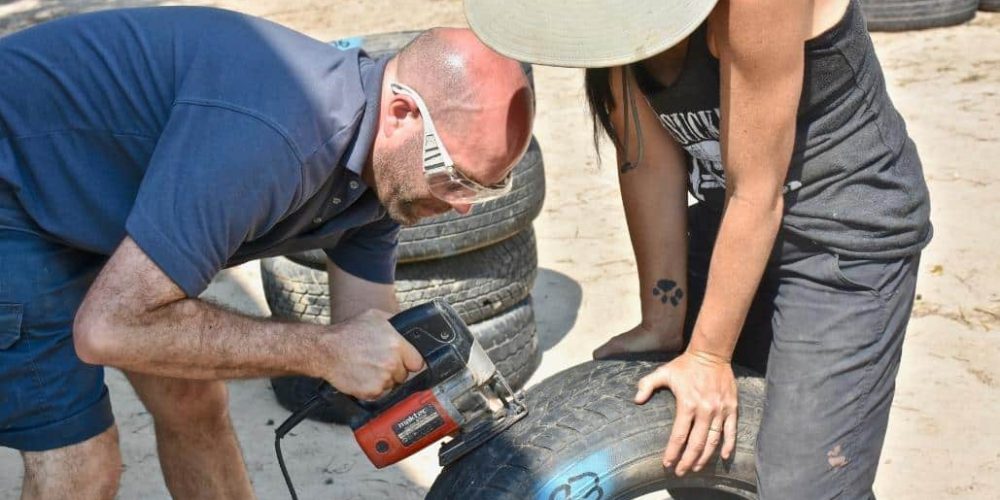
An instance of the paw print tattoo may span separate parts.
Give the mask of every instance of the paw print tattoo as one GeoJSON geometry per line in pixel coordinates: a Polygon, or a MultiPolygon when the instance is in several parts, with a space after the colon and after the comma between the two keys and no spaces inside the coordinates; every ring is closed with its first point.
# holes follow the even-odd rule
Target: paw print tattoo
{"type": "Polygon", "coordinates": [[[663,304],[670,302],[673,306],[677,306],[684,297],[684,292],[673,280],[662,279],[657,282],[656,286],[653,290],[653,295],[658,296],[663,304]]]}

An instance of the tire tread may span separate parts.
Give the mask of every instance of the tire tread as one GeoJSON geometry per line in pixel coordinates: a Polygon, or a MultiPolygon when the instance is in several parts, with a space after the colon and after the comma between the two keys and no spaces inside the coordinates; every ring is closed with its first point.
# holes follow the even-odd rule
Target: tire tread
{"type": "MultiPolygon", "coordinates": [[[[667,427],[674,416],[673,397],[668,391],[660,391],[645,405],[637,406],[631,400],[637,380],[656,367],[656,363],[635,361],[602,361],[584,363],[547,379],[527,392],[529,415],[520,422],[445,470],[432,487],[427,499],[459,498],[496,499],[527,498],[537,493],[534,489],[549,474],[564,468],[606,443],[635,441],[637,453],[621,459],[614,467],[639,467],[638,463],[661,454],[667,427]],[[513,491],[499,489],[498,484],[521,485],[513,491]]],[[[744,370],[737,370],[741,413],[737,449],[745,463],[749,455],[751,464],[757,426],[763,410],[764,383],[744,370]]],[[[717,480],[752,481],[745,473],[739,478],[727,478],[723,465],[716,462],[715,468],[709,467],[693,476],[709,484],[717,480]]]]}
{"type": "Polygon", "coordinates": [[[874,31],[897,31],[914,30],[950,26],[963,23],[973,18],[977,9],[979,0],[863,0],[862,4],[869,30],[874,31]]]}

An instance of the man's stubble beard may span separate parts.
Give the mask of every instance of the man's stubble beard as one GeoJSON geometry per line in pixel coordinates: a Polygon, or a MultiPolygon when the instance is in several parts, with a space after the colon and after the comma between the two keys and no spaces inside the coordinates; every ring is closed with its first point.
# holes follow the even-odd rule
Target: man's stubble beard
{"type": "Polygon", "coordinates": [[[376,181],[381,200],[391,218],[402,225],[415,225],[420,219],[415,202],[416,198],[413,194],[413,189],[405,172],[413,162],[421,160],[422,150],[422,139],[418,136],[414,136],[398,149],[393,151],[388,151],[381,155],[377,154],[374,159],[376,181]]]}

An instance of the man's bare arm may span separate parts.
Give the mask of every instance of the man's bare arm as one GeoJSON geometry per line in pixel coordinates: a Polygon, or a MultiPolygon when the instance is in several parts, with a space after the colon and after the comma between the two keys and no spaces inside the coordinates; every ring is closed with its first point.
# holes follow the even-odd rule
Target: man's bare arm
{"type": "Polygon", "coordinates": [[[406,377],[408,370],[417,370],[423,364],[420,356],[385,320],[386,315],[370,312],[332,326],[268,321],[231,312],[197,299],[187,298],[181,289],[162,272],[130,238],[126,238],[112,256],[93,284],[78,312],[74,326],[74,341],[78,354],[84,361],[118,367],[127,370],[170,377],[208,379],[256,377],[296,373],[323,378],[347,393],[361,397],[374,397],[406,377]]]}
{"type": "Polygon", "coordinates": [[[394,284],[382,284],[368,281],[350,274],[328,260],[327,269],[329,282],[331,323],[335,324],[345,320],[370,309],[378,310],[393,314],[399,311],[399,305],[396,297],[394,284]]]}

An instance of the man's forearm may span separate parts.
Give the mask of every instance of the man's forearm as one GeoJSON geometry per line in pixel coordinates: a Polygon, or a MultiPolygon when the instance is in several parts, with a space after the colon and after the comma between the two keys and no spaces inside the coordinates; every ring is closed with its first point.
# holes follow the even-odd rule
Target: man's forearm
{"type": "Polygon", "coordinates": [[[783,204],[780,198],[774,203],[752,203],[734,195],[729,202],[718,235],[711,262],[705,297],[695,325],[689,350],[730,360],[748,311],[761,279],[781,221],[783,204]]]}
{"type": "Polygon", "coordinates": [[[369,309],[376,309],[392,314],[399,312],[399,305],[395,293],[395,285],[374,283],[352,275],[344,271],[331,262],[327,262],[327,268],[329,285],[330,307],[330,321],[335,324],[353,317],[369,309]]]}
{"type": "Polygon", "coordinates": [[[300,323],[284,323],[251,317],[230,311],[198,299],[184,299],[141,314],[120,315],[103,328],[115,328],[116,334],[104,338],[111,338],[114,345],[106,346],[101,352],[109,353],[101,363],[127,370],[175,378],[214,379],[247,378],[294,374],[314,375],[313,365],[321,335],[338,335],[338,327],[300,323]]]}

